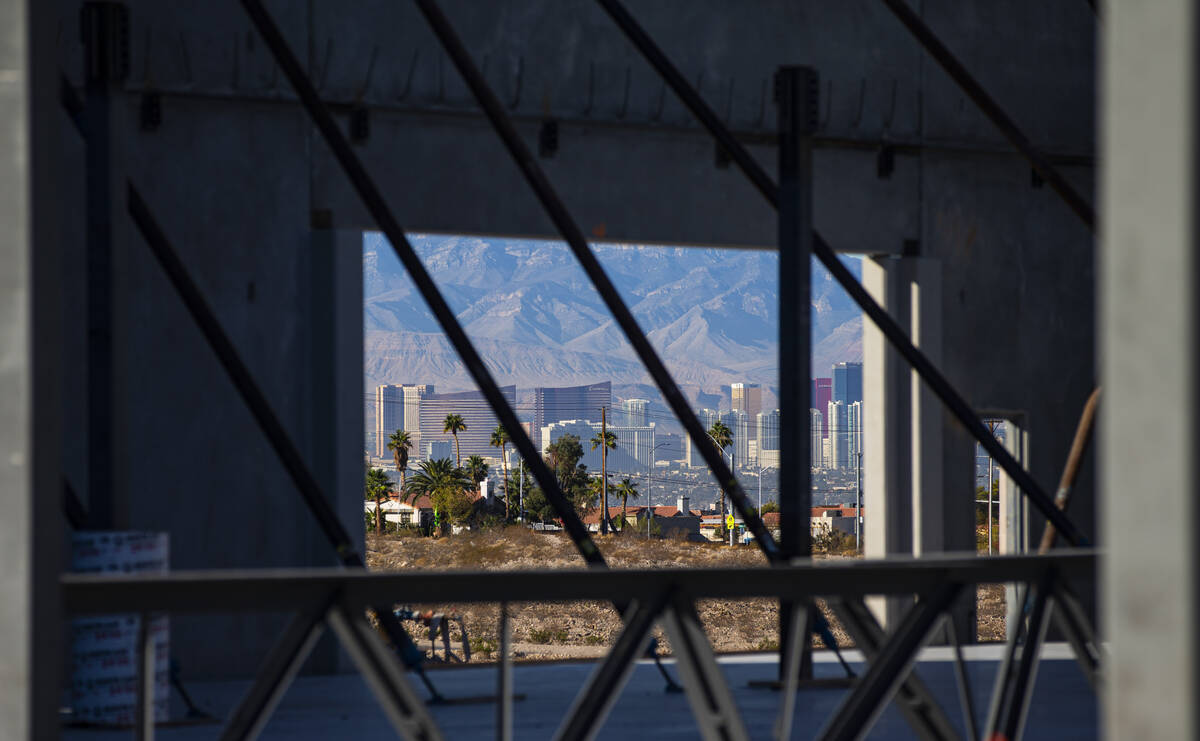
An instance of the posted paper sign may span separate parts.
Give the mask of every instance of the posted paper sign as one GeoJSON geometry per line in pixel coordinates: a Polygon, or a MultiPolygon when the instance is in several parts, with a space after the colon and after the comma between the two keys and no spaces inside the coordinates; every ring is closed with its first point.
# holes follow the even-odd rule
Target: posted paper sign
{"type": "MultiPolygon", "coordinates": [[[[73,717],[78,722],[106,725],[130,725],[135,723],[138,685],[138,647],[142,616],[136,614],[81,617],[72,621],[72,667],[70,693],[73,717]]],[[[169,563],[168,535],[164,533],[127,532],[79,532],[72,539],[72,571],[80,573],[127,574],[136,573],[166,573],[169,563]]],[[[155,719],[160,722],[168,719],[169,624],[167,615],[154,615],[149,618],[147,628],[153,640],[155,655],[155,719]]]]}

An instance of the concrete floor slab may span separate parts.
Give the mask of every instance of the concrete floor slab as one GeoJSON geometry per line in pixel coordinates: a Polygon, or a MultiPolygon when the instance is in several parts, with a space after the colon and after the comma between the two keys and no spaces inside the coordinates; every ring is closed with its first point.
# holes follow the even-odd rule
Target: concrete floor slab
{"type": "MultiPolygon", "coordinates": [[[[265,740],[348,739],[363,740],[395,737],[387,721],[364,682],[357,675],[300,677],[289,690],[261,737],[265,740]]],[[[1098,703],[1064,644],[1047,644],[1040,664],[1025,738],[1030,739],[1090,739],[1098,737],[1098,703]]],[[[697,730],[684,695],[663,693],[663,681],[651,662],[639,664],[599,735],[599,739],[696,739],[697,730]]],[[[586,662],[514,666],[514,690],[527,698],[515,704],[515,738],[528,739],[550,738],[594,665],[586,662]]],[[[774,678],[778,664],[774,655],[725,655],[720,660],[752,738],[770,738],[780,699],[778,692],[748,687],[750,680],[774,678]]],[[[449,739],[495,737],[495,704],[433,706],[432,712],[449,739]]],[[[916,671],[934,692],[961,731],[963,714],[958,706],[951,651],[942,647],[930,647],[923,651],[916,671]]],[[[793,739],[813,738],[844,696],[845,689],[805,689],[798,694],[793,739]]],[[[433,681],[447,697],[479,696],[495,692],[496,668],[473,666],[430,671],[433,681]]],[[[984,716],[1002,645],[967,646],[968,671],[978,715],[984,716]]],[[[246,681],[212,681],[188,687],[197,702],[215,714],[225,715],[250,684],[246,681]]],[[[905,739],[914,737],[900,713],[889,705],[868,738],[905,739]]],[[[218,724],[160,728],[155,736],[166,741],[189,741],[216,737],[218,724]]],[[[73,741],[98,741],[130,737],[128,732],[70,729],[63,736],[73,741]]],[[[815,672],[818,677],[840,676],[842,670],[828,651],[815,653],[815,672]]],[[[857,670],[863,666],[861,655],[851,650],[846,656],[857,670]]]]}

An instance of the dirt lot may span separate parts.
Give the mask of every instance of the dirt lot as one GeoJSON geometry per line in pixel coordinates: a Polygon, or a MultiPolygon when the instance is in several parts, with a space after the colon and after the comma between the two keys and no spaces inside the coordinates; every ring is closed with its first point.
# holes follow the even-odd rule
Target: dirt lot
{"type": "MultiPolygon", "coordinates": [[[[519,528],[509,528],[501,532],[469,533],[440,539],[368,535],[368,565],[375,570],[469,570],[582,569],[582,562],[568,539],[557,535],[543,535],[519,528]]],[[[521,603],[510,606],[516,660],[538,660],[593,657],[601,656],[620,630],[620,620],[610,603],[521,603]]],[[[756,548],[607,536],[597,540],[611,568],[766,567],[766,561],[756,548]]],[[[776,649],[778,645],[778,603],[765,599],[733,602],[712,600],[699,603],[699,614],[718,653],[776,649]]],[[[470,639],[473,661],[494,661],[499,610],[497,605],[407,605],[411,608],[456,613],[464,619],[470,639]]],[[[1003,587],[987,584],[978,590],[979,640],[1003,640],[1003,587]]],[[[850,639],[826,610],[840,646],[851,645],[850,639]]],[[[421,645],[429,649],[427,634],[413,630],[421,645]]],[[[669,644],[659,631],[660,646],[669,653],[669,644]]],[[[453,631],[455,651],[460,650],[459,636],[453,631]]]]}

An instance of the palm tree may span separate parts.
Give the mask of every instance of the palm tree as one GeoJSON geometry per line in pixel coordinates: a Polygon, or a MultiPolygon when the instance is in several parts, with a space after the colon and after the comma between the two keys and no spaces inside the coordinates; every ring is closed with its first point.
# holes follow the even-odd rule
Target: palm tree
{"type": "Polygon", "coordinates": [[[729,447],[733,444],[733,437],[732,432],[729,427],[720,421],[715,421],[711,426],[708,433],[722,450],[729,447]]]}
{"type": "Polygon", "coordinates": [[[463,469],[466,474],[473,483],[478,487],[479,482],[487,478],[488,472],[488,466],[481,456],[475,455],[471,455],[468,459],[463,469]]]}
{"type": "Polygon", "coordinates": [[[387,448],[393,452],[394,459],[401,478],[400,491],[401,500],[405,499],[406,476],[409,454],[412,444],[408,431],[398,428],[390,437],[387,448]]]}
{"type": "Polygon", "coordinates": [[[388,496],[392,487],[391,480],[382,469],[374,468],[369,468],[366,474],[365,485],[366,498],[375,500],[375,521],[377,534],[382,534],[382,524],[384,520],[382,505],[383,499],[388,496]]]}
{"type": "MultiPolygon", "coordinates": [[[[722,451],[729,447],[733,444],[733,437],[732,432],[729,427],[719,420],[713,422],[707,433],[722,451]]],[[[720,497],[720,511],[722,518],[722,523],[721,528],[724,528],[725,502],[725,491],[722,486],[720,497]]]]}
{"type": "Polygon", "coordinates": [[[465,490],[470,488],[471,483],[463,469],[457,467],[447,458],[426,460],[419,464],[418,469],[409,485],[409,491],[416,496],[431,496],[436,493],[444,492],[454,488],[465,490]]]}
{"type": "Polygon", "coordinates": [[[453,465],[449,459],[434,459],[422,462],[409,485],[409,490],[414,499],[421,496],[427,496],[434,503],[436,515],[439,502],[446,503],[452,501],[464,492],[470,489],[472,484],[463,469],[453,465]]]}
{"type": "Polygon", "coordinates": [[[461,416],[457,414],[448,414],[445,418],[443,432],[453,434],[455,442],[456,466],[461,466],[461,457],[459,447],[458,433],[467,430],[467,425],[461,416]]]}
{"type": "Polygon", "coordinates": [[[603,483],[601,524],[600,522],[601,533],[608,534],[608,510],[607,487],[606,458],[607,450],[614,450],[617,446],[617,436],[611,432],[606,430],[596,433],[591,440],[591,450],[601,447],[602,457],[602,470],[601,474],[603,483]]]}
{"type": "Polygon", "coordinates": [[[508,476],[507,472],[505,448],[506,444],[509,440],[506,429],[501,425],[498,425],[493,432],[490,439],[490,445],[501,449],[502,476],[505,504],[505,519],[508,520],[510,515],[509,500],[507,494],[507,486],[508,476]]]}
{"type": "Polygon", "coordinates": [[[628,499],[637,499],[639,495],[636,485],[626,476],[616,488],[615,493],[622,498],[622,509],[621,522],[623,531],[627,521],[627,503],[628,499]]]}

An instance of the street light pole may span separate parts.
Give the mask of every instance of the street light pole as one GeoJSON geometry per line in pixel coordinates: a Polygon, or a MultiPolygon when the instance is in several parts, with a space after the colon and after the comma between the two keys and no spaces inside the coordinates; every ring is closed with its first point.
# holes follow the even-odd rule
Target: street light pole
{"type": "MultiPolygon", "coordinates": [[[[730,451],[730,468],[736,477],[735,451],[730,451]]],[[[735,527],[728,527],[729,546],[733,547],[735,544],[734,539],[735,527]]],[[[730,510],[731,516],[733,511],[731,506],[730,510]]],[[[724,503],[724,498],[722,500],[724,503]]]]}
{"type": "Polygon", "coordinates": [[[652,484],[652,470],[654,463],[654,451],[668,444],[665,440],[651,448],[648,456],[647,471],[647,538],[650,539],[651,524],[651,520],[653,516],[652,484]]]}
{"type": "Polygon", "coordinates": [[[762,508],[762,502],[761,498],[762,492],[762,474],[764,467],[760,464],[758,464],[758,515],[761,520],[762,514],[761,510],[762,508]]]}

